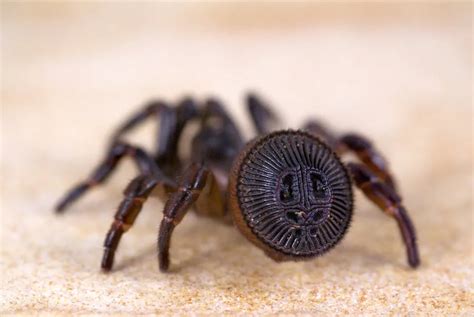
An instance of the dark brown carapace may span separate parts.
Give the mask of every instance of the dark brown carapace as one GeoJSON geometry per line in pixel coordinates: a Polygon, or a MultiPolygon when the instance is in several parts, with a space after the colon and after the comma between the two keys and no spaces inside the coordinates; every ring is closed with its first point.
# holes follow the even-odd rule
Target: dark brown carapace
{"type": "Polygon", "coordinates": [[[397,221],[406,248],[409,265],[416,268],[420,263],[414,227],[402,203],[393,178],[384,159],[365,137],[352,133],[338,136],[316,120],[311,120],[298,130],[276,130],[280,121],[267,105],[251,93],[247,98],[247,106],[258,136],[246,144],[236,125],[219,101],[210,98],[201,104],[188,97],[172,106],[162,101],[151,102],[122,125],[113,135],[111,144],[104,158],[88,179],[74,187],[57,205],[56,212],[61,212],[90,188],[105,181],[123,157],[129,157],[135,161],[139,173],[127,187],[104,243],[104,254],[101,267],[106,271],[111,270],[115,252],[122,236],[133,224],[147,198],[154,193],[166,200],[158,238],[158,254],[159,266],[162,271],[168,271],[170,241],[173,230],[192,206],[198,215],[211,217],[228,224],[235,224],[248,239],[274,260],[307,260],[323,254],[339,243],[347,231],[352,217],[353,205],[352,183],[387,214],[397,221]],[[123,140],[124,134],[152,116],[159,122],[156,148],[151,153],[123,140]],[[189,158],[178,154],[179,145],[187,140],[191,147],[189,158]],[[190,137],[182,132],[192,122],[198,122],[198,132],[190,137]],[[352,153],[359,161],[343,163],[340,158],[347,153],[352,153]]]}

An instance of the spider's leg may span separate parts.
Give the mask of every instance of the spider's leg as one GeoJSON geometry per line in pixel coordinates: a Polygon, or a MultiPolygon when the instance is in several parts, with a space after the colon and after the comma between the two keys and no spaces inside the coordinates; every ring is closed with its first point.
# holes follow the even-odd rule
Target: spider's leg
{"type": "Polygon", "coordinates": [[[133,114],[132,116],[119,126],[119,127],[113,134],[111,140],[111,144],[117,143],[125,133],[133,129],[137,126],[143,122],[148,118],[154,115],[157,115],[169,108],[164,102],[160,101],[154,101],[145,105],[144,108],[133,114]]]}
{"type": "Polygon", "coordinates": [[[205,102],[202,111],[200,115],[203,125],[207,125],[214,128],[217,128],[223,132],[224,134],[233,135],[236,140],[243,143],[241,135],[237,125],[228,113],[223,105],[218,99],[212,98],[208,98],[205,102]],[[214,119],[220,119],[215,121],[214,119]],[[213,126],[217,124],[217,127],[213,126]]]}
{"type": "Polygon", "coordinates": [[[416,238],[416,234],[414,226],[407,212],[402,204],[401,198],[392,187],[388,185],[384,182],[366,166],[358,163],[348,163],[348,168],[353,177],[357,187],[361,189],[367,197],[369,199],[383,210],[388,215],[394,218],[397,222],[406,248],[409,265],[414,268],[418,266],[420,263],[416,238]]]}
{"type": "Polygon", "coordinates": [[[210,171],[206,168],[199,164],[194,163],[188,168],[184,172],[179,182],[177,191],[171,194],[165,205],[163,218],[160,225],[158,240],[158,255],[159,267],[162,272],[167,271],[169,266],[169,252],[171,236],[174,229],[180,222],[189,209],[197,200],[207,182],[210,171]]]}
{"type": "MultiPolygon", "coordinates": [[[[231,167],[233,161],[239,152],[243,147],[245,143],[237,125],[227,112],[221,102],[214,98],[209,98],[204,102],[199,115],[200,125],[196,135],[192,138],[191,145],[192,161],[197,162],[204,162],[213,168],[213,173],[216,169],[220,170],[219,175],[221,180],[226,179],[231,167]]],[[[223,189],[227,186],[222,186],[223,189]]]]}
{"type": "Polygon", "coordinates": [[[189,98],[185,98],[178,103],[176,107],[172,108],[168,107],[161,110],[160,114],[157,139],[155,159],[158,164],[167,175],[172,175],[181,169],[181,161],[178,155],[178,148],[181,136],[185,126],[193,119],[199,116],[200,114],[199,108],[193,100],[189,98]]]}
{"type": "Polygon", "coordinates": [[[199,113],[198,108],[193,99],[189,98],[184,98],[175,107],[171,107],[162,101],[155,101],[148,104],[142,109],[133,115],[118,128],[112,136],[111,140],[112,144],[122,139],[125,134],[133,129],[150,117],[155,117],[158,122],[158,132],[156,148],[156,156],[159,164],[165,170],[168,163],[176,164],[177,158],[177,147],[180,135],[184,127],[188,121],[196,117],[199,113]]]}
{"type": "Polygon", "coordinates": [[[166,177],[151,157],[142,149],[122,142],[120,142],[113,145],[112,146],[101,163],[86,180],[73,187],[59,202],[56,207],[56,212],[63,212],[72,203],[83,195],[87,191],[93,187],[104,182],[115,168],[121,159],[126,156],[131,157],[135,162],[141,174],[146,175],[152,175],[168,186],[172,187],[175,185],[173,181],[166,177]]]}
{"type": "Polygon", "coordinates": [[[303,129],[321,138],[325,141],[340,155],[349,152],[354,153],[358,158],[362,162],[373,172],[389,185],[396,190],[396,183],[388,167],[388,164],[384,158],[380,153],[367,138],[359,134],[353,133],[344,134],[340,137],[339,137],[319,120],[309,120],[303,127],[303,129]]]}
{"type": "Polygon", "coordinates": [[[332,148],[337,151],[338,139],[334,132],[329,129],[326,125],[319,120],[314,119],[310,119],[312,120],[308,120],[303,126],[302,129],[320,138],[324,141],[332,148]]]}
{"type": "Polygon", "coordinates": [[[271,110],[269,106],[253,93],[249,93],[246,97],[246,104],[256,131],[258,135],[268,133],[277,128],[280,122],[280,120],[276,114],[271,110]]]}
{"type": "Polygon", "coordinates": [[[104,244],[104,252],[101,264],[102,271],[110,271],[113,265],[115,253],[121,238],[124,233],[134,224],[135,220],[140,212],[144,203],[150,194],[159,182],[156,178],[151,175],[141,175],[133,179],[124,191],[124,198],[119,206],[114,218],[114,220],[106,236],[104,244]]]}
{"type": "Polygon", "coordinates": [[[368,139],[358,134],[350,133],[342,136],[339,140],[339,144],[338,148],[341,152],[350,151],[356,155],[360,161],[364,163],[367,167],[381,179],[396,191],[396,183],[388,167],[388,164],[384,158],[368,139]]]}
{"type": "Polygon", "coordinates": [[[191,100],[185,99],[176,109],[169,107],[164,103],[159,101],[150,103],[143,109],[135,114],[118,128],[112,138],[112,144],[105,158],[87,180],[79,184],[69,191],[56,207],[56,212],[63,212],[72,202],[76,200],[89,189],[94,186],[105,181],[122,157],[127,156],[134,158],[142,174],[154,173],[165,183],[169,186],[173,186],[173,181],[169,179],[165,175],[171,174],[179,164],[177,153],[177,144],[182,128],[187,121],[196,115],[196,110],[191,100]],[[124,134],[134,128],[152,115],[160,116],[161,120],[159,127],[158,158],[154,161],[146,152],[138,148],[129,145],[121,140],[124,134]],[[180,129],[175,128],[179,123],[180,129]]]}

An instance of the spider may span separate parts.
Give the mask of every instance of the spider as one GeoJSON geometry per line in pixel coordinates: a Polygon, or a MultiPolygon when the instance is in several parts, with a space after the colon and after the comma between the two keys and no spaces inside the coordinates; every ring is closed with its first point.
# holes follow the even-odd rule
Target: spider
{"type": "Polygon", "coordinates": [[[353,205],[352,183],[384,212],[396,220],[405,246],[409,265],[414,268],[420,264],[414,227],[398,193],[396,184],[385,160],[368,139],[358,134],[351,133],[338,136],[318,120],[310,120],[298,130],[276,130],[281,121],[265,102],[251,92],[246,97],[246,104],[257,135],[254,139],[246,143],[236,125],[219,100],[212,98],[199,102],[190,98],[185,98],[173,105],[162,101],[154,101],[147,104],[116,130],[103,160],[87,179],[71,189],[57,205],[56,210],[59,214],[90,189],[106,180],[122,158],[129,157],[137,164],[138,174],[128,185],[105,239],[101,269],[106,272],[112,269],[114,256],[122,236],[134,223],[148,197],[153,193],[166,200],[158,236],[158,259],[160,271],[168,271],[170,242],[173,231],[192,206],[198,215],[210,217],[228,224],[234,224],[246,238],[275,261],[312,259],[325,253],[339,243],[347,231],[352,217],[353,205]],[[148,118],[159,120],[156,148],[152,153],[125,141],[123,136],[148,118]],[[190,158],[179,155],[178,147],[183,138],[191,145],[190,158]],[[199,128],[190,139],[183,131],[191,122],[197,122],[199,128]],[[347,153],[352,153],[356,160],[344,164],[340,158],[347,153]]]}

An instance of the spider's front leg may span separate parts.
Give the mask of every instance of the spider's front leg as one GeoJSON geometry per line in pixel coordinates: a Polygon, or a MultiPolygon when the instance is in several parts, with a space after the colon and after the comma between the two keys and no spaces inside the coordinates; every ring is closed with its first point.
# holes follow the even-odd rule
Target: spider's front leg
{"type": "Polygon", "coordinates": [[[187,168],[179,181],[177,191],[171,194],[165,205],[163,213],[164,213],[160,226],[158,240],[158,255],[159,267],[162,272],[167,271],[169,266],[169,252],[171,236],[175,227],[179,224],[191,206],[196,202],[207,182],[210,171],[201,164],[194,163],[189,167],[187,168]]]}
{"type": "Polygon", "coordinates": [[[401,198],[396,192],[394,188],[381,180],[377,175],[370,171],[370,169],[364,165],[356,163],[348,163],[347,165],[358,188],[360,188],[368,198],[378,206],[388,215],[395,218],[399,227],[407,252],[408,261],[411,267],[416,268],[420,263],[418,249],[417,245],[415,228],[406,210],[402,204],[401,198]]]}

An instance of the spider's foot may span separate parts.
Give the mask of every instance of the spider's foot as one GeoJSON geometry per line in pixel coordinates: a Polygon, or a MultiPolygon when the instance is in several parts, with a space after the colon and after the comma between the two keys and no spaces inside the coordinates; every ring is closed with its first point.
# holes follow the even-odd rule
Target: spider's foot
{"type": "Polygon", "coordinates": [[[419,259],[420,258],[415,258],[413,259],[409,259],[409,265],[413,268],[417,268],[420,264],[421,263],[419,259]]]}
{"type": "Polygon", "coordinates": [[[408,260],[410,267],[415,268],[417,268],[420,264],[421,263],[420,259],[419,254],[416,243],[414,243],[412,244],[414,245],[410,246],[409,247],[408,253],[409,252],[408,256],[408,260]]]}
{"type": "Polygon", "coordinates": [[[64,212],[69,206],[83,194],[91,185],[87,183],[83,183],[75,187],[68,192],[59,202],[56,206],[55,208],[55,212],[59,214],[64,212]]]}
{"type": "Polygon", "coordinates": [[[160,252],[158,261],[159,263],[159,270],[163,273],[164,273],[168,272],[169,266],[169,254],[161,253],[160,252]]]}
{"type": "Polygon", "coordinates": [[[113,264],[114,260],[114,256],[113,252],[109,248],[105,248],[104,251],[104,253],[101,264],[101,271],[104,273],[109,273],[112,269],[113,264]]]}

